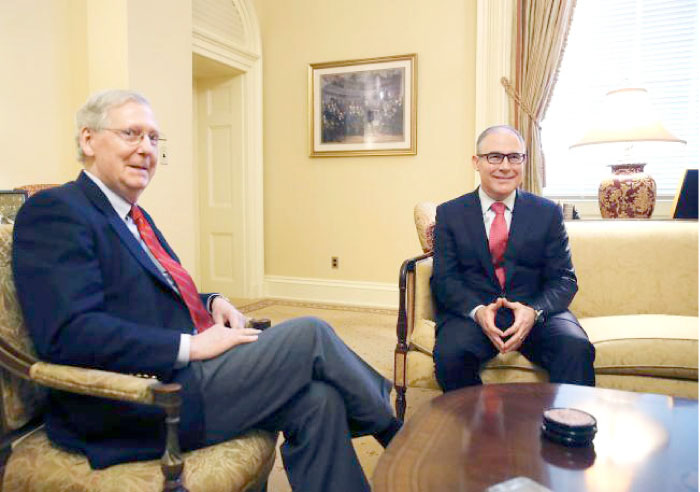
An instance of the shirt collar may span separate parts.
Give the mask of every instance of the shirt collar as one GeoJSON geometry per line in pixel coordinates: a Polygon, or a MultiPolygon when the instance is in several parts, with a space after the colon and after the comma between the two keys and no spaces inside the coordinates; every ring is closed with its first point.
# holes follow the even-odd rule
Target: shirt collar
{"type": "Polygon", "coordinates": [[[109,188],[97,177],[86,170],[82,170],[100,189],[103,192],[114,209],[121,218],[125,219],[131,210],[132,204],[124,199],[109,188]]]}
{"type": "MultiPolygon", "coordinates": [[[[485,214],[489,210],[491,206],[496,200],[487,195],[485,191],[479,185],[478,192],[482,210],[482,214],[485,214]]],[[[512,213],[514,206],[517,190],[514,190],[511,194],[506,197],[502,202],[506,207],[512,213]]]]}

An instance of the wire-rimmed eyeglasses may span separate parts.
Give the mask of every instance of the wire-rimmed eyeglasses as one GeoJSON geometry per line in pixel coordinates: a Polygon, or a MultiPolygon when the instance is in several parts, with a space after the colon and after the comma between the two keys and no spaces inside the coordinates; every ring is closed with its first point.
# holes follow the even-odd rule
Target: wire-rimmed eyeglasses
{"type": "Polygon", "coordinates": [[[102,128],[99,130],[105,130],[110,131],[116,134],[126,142],[132,145],[139,145],[146,136],[153,147],[157,147],[160,142],[166,141],[166,139],[160,136],[160,134],[156,132],[147,132],[142,129],[127,128],[125,129],[102,128]]]}

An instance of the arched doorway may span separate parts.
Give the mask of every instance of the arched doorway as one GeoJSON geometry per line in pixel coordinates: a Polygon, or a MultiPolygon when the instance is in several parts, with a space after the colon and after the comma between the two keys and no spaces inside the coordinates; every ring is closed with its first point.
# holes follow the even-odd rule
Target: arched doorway
{"type": "Polygon", "coordinates": [[[194,157],[198,179],[198,194],[200,221],[199,250],[202,291],[221,292],[233,297],[262,297],[264,276],[262,138],[262,56],[259,24],[250,0],[193,0],[192,40],[193,73],[194,157]]]}

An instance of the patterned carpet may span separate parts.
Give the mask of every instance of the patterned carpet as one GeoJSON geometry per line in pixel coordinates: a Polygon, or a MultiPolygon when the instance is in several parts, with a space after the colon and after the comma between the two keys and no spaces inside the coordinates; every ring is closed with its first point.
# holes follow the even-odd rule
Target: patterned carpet
{"type": "MultiPolygon", "coordinates": [[[[344,342],[379,372],[391,380],[393,376],[393,354],[396,343],[396,328],[397,310],[387,309],[323,304],[282,300],[266,299],[238,306],[239,310],[252,318],[268,318],[275,324],[288,319],[301,316],[316,316],[330,323],[344,342]]],[[[353,441],[357,453],[367,477],[371,477],[383,449],[372,437],[362,437],[353,441]]],[[[268,492],[291,492],[278,451],[278,455],[268,485],[268,492]]],[[[409,392],[407,415],[410,417],[416,407],[435,396],[436,392],[413,389],[409,392]]]]}

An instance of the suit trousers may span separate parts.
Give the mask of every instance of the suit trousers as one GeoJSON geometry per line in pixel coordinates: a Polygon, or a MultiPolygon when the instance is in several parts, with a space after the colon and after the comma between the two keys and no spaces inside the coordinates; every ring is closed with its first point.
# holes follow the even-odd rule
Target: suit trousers
{"type": "MultiPolygon", "coordinates": [[[[567,310],[550,316],[543,322],[536,323],[522,344],[519,350],[527,359],[548,371],[550,382],[595,386],[593,363],[595,356],[595,349],[588,339],[587,335],[571,312],[567,310]]],[[[481,384],[479,373],[481,366],[499,353],[479,326],[472,318],[455,317],[449,316],[437,326],[434,353],[436,376],[443,391],[449,391],[470,385],[481,384]]],[[[496,325],[504,330],[513,324],[513,315],[510,309],[500,308],[496,317],[496,325]]]]}
{"type": "Polygon", "coordinates": [[[205,439],[208,444],[224,441],[253,428],[282,432],[285,438],[281,453],[290,483],[294,491],[370,491],[369,485],[352,446],[351,437],[373,434],[386,428],[394,420],[389,398],[391,383],[350,350],[327,323],[317,318],[305,317],[283,322],[262,332],[256,342],[240,345],[213,359],[193,363],[193,368],[200,378],[204,402],[205,439]]]}

